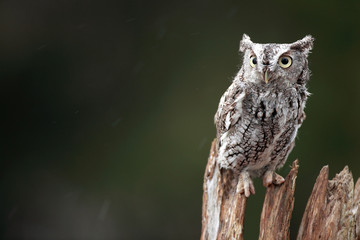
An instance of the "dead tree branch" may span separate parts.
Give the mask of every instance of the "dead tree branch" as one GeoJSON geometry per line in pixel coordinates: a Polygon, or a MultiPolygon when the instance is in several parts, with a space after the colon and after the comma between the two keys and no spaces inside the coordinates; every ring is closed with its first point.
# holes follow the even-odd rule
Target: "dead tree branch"
{"type": "MultiPolygon", "coordinates": [[[[297,237],[298,240],[322,239],[337,239],[360,240],[360,178],[355,186],[352,175],[347,166],[331,180],[328,180],[328,166],[324,166],[320,173],[315,184],[304,213],[297,237]]],[[[202,223],[201,240],[230,239],[243,239],[244,226],[243,228],[247,197],[239,193],[238,176],[230,170],[221,169],[217,163],[216,139],[211,146],[210,154],[204,175],[203,194],[202,223]]],[[[290,172],[282,185],[269,187],[266,193],[261,215],[259,239],[266,240],[290,239],[290,223],[294,202],[295,183],[299,167],[297,159],[293,164],[290,172]]]]}

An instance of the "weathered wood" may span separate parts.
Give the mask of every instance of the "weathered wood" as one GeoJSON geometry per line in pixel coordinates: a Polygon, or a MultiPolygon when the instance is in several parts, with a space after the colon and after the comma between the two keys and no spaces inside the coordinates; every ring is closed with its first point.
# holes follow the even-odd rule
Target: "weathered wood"
{"type": "Polygon", "coordinates": [[[317,226],[322,226],[322,222],[323,220],[321,216],[323,216],[323,212],[325,211],[323,203],[325,203],[326,194],[326,190],[328,177],[328,166],[324,166],[320,172],[315,184],[311,195],[308,201],[302,221],[299,230],[297,239],[306,239],[311,237],[309,236],[315,236],[320,234],[317,232],[321,229],[317,226]],[[319,206],[318,208],[312,209],[313,206],[319,206]]]}
{"type": "Polygon", "coordinates": [[[204,179],[203,192],[203,206],[202,227],[201,240],[225,239],[236,239],[243,240],[243,226],[246,204],[246,197],[242,194],[239,193],[238,180],[238,176],[229,170],[220,169],[216,161],[217,152],[216,147],[216,140],[214,140],[210,151],[210,155],[206,169],[204,179]]]}
{"type": "MultiPolygon", "coordinates": [[[[238,175],[234,174],[231,170],[220,169],[216,161],[217,154],[216,145],[216,140],[214,140],[211,147],[210,154],[204,177],[203,191],[202,228],[201,240],[222,239],[243,239],[243,225],[247,198],[242,194],[240,194],[240,187],[238,183],[238,175]]],[[[279,186],[271,186],[267,191],[262,215],[260,239],[283,239],[278,236],[289,236],[289,228],[294,199],[295,182],[298,169],[298,162],[294,161],[292,169],[286,179],[285,183],[279,186]],[[268,234],[273,230],[273,238],[268,234]]]]}
{"type": "Polygon", "coordinates": [[[354,191],[354,206],[353,210],[355,225],[355,238],[353,239],[360,240],[360,178],[359,178],[356,183],[354,191]]]}
{"type": "MultiPolygon", "coordinates": [[[[360,238],[356,235],[356,217],[358,213],[359,199],[359,189],[356,190],[354,195],[354,184],[352,175],[347,166],[331,180],[328,180],[328,168],[326,165],[321,171],[319,177],[318,177],[307,205],[299,230],[297,238],[299,240],[316,239],[332,240],[343,239],[347,239],[351,240],[360,238]]],[[[358,184],[356,188],[360,188],[358,184]]]]}
{"type": "Polygon", "coordinates": [[[298,160],[293,162],[291,171],[286,178],[284,183],[278,187],[273,185],[268,188],[266,193],[260,220],[260,229],[259,240],[268,240],[289,239],[290,235],[289,229],[290,225],[290,222],[294,204],[294,200],[295,184],[296,179],[298,170],[298,160]]]}
{"type": "MultiPolygon", "coordinates": [[[[326,165],[321,170],[307,204],[297,236],[298,240],[322,239],[331,240],[345,239],[350,240],[360,240],[360,178],[355,186],[352,175],[347,166],[331,180],[328,181],[329,169],[326,165]]],[[[243,226],[247,199],[244,195],[239,193],[238,175],[229,170],[221,169],[217,163],[216,138],[212,144],[209,157],[204,176],[203,193],[202,223],[201,240],[230,239],[242,240],[244,230],[243,226]]],[[[290,239],[289,229],[291,216],[294,204],[295,183],[299,166],[297,159],[293,164],[290,172],[282,185],[269,187],[266,193],[261,216],[259,240],[290,239]]]]}

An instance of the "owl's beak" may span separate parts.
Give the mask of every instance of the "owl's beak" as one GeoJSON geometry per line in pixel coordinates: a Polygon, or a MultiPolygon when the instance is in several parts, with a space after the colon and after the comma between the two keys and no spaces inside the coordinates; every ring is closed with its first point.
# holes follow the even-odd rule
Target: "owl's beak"
{"type": "Polygon", "coordinates": [[[266,84],[268,83],[271,78],[271,73],[268,71],[270,70],[266,70],[264,73],[264,80],[266,84]]]}

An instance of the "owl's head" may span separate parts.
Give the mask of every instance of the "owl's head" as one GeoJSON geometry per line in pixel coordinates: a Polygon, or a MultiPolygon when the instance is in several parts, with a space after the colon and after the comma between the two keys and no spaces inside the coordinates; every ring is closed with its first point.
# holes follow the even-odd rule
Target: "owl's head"
{"type": "Polygon", "coordinates": [[[309,76],[307,57],[313,46],[314,38],[309,35],[293,43],[287,44],[265,44],[253,43],[245,33],[240,43],[240,51],[244,53],[243,67],[244,79],[257,83],[264,84],[281,82],[293,83],[301,81],[306,81],[309,76]]]}

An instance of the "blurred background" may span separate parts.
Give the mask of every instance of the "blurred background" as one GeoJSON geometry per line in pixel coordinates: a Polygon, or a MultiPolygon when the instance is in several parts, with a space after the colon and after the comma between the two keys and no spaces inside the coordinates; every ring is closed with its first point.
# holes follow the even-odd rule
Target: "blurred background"
{"type": "MultiPolygon", "coordinates": [[[[311,33],[316,39],[314,49],[309,59],[312,72],[309,90],[313,94],[306,105],[307,118],[300,130],[294,150],[280,173],[286,175],[293,160],[299,157],[300,165],[291,232],[293,240],[308,198],[316,178],[322,166],[329,165],[331,178],[348,164],[356,180],[360,175],[360,124],[360,70],[360,32],[360,1],[309,1],[295,2],[281,1],[267,2],[213,1],[199,0],[191,1],[41,0],[2,0],[0,4],[0,79],[1,83],[0,208],[0,239],[199,239],[201,228],[202,182],[211,142],[215,136],[213,118],[220,97],[230,84],[240,65],[239,42],[243,33],[248,33],[254,42],[293,42],[311,33]]],[[[264,190],[258,178],[255,182],[257,194],[249,199],[245,227],[245,239],[256,239],[264,190]]]]}

